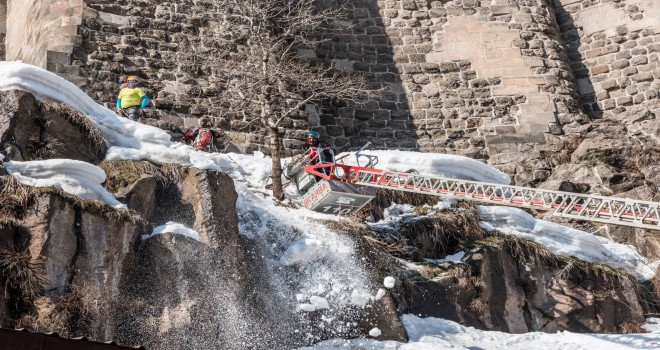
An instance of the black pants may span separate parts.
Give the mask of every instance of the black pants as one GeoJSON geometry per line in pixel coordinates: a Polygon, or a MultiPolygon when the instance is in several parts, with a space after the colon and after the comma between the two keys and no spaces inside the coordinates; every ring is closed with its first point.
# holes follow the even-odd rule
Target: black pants
{"type": "Polygon", "coordinates": [[[139,116],[139,107],[137,106],[132,106],[134,107],[129,107],[125,109],[123,109],[126,116],[130,119],[136,122],[139,116]]]}

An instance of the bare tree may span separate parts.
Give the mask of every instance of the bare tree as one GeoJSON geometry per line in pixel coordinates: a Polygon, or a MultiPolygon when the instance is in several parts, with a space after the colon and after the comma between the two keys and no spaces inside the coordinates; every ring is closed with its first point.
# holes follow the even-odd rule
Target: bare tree
{"type": "Polygon", "coordinates": [[[366,80],[360,75],[339,71],[323,60],[312,60],[301,57],[300,52],[312,52],[336,30],[342,30],[343,6],[321,7],[317,0],[220,0],[218,6],[224,9],[221,33],[224,41],[224,50],[219,50],[217,54],[225,56],[219,69],[226,82],[226,94],[233,111],[257,111],[248,117],[250,121],[262,124],[268,131],[272,162],[272,180],[274,197],[283,200],[280,128],[283,122],[300,112],[307,103],[318,103],[330,97],[355,102],[368,93],[366,80]]]}

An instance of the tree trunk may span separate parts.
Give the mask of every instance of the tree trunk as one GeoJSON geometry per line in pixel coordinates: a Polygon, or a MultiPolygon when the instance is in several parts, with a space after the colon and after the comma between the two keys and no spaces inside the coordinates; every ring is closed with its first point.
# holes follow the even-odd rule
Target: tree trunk
{"type": "Polygon", "coordinates": [[[269,127],[270,145],[271,154],[272,160],[272,171],[271,175],[272,181],[273,196],[278,200],[284,200],[284,194],[282,180],[282,170],[281,161],[279,132],[277,127],[269,127]]]}

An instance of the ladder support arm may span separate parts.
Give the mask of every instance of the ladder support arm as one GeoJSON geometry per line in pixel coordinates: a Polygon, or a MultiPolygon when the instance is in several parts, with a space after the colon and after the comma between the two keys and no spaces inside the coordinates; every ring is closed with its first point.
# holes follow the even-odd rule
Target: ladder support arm
{"type": "Polygon", "coordinates": [[[339,164],[308,165],[304,169],[308,172],[328,180],[350,182],[359,185],[453,198],[487,203],[521,207],[548,211],[553,209],[553,214],[560,217],[660,230],[660,203],[622,198],[565,192],[464,180],[389,171],[339,164]]]}

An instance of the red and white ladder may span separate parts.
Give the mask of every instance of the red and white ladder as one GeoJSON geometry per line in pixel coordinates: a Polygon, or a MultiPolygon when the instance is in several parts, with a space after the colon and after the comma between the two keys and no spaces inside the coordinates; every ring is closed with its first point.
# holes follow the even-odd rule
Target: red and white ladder
{"type": "Polygon", "coordinates": [[[495,184],[447,178],[435,177],[413,174],[362,168],[357,171],[351,182],[357,185],[369,186],[378,188],[398,190],[489,203],[545,210],[553,210],[553,214],[560,217],[660,230],[660,203],[630,199],[538,189],[516,186],[495,184]]]}
{"type": "Polygon", "coordinates": [[[304,170],[318,177],[331,181],[339,181],[359,185],[385,189],[397,190],[479,202],[551,211],[556,216],[567,218],[658,230],[660,230],[660,203],[623,198],[565,192],[456,179],[428,176],[410,173],[386,171],[365,167],[328,163],[324,164],[304,166],[304,170]]]}

